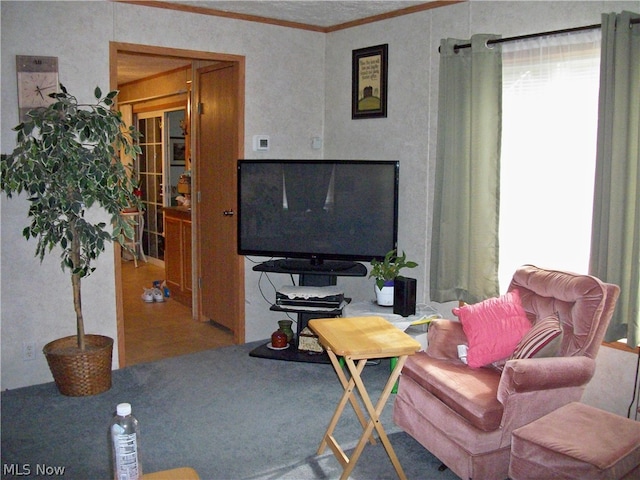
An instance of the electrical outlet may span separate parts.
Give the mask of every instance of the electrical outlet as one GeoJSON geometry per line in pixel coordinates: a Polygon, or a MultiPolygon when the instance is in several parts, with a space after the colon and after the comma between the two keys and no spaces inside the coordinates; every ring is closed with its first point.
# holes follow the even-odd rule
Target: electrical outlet
{"type": "Polygon", "coordinates": [[[30,361],[35,359],[35,343],[33,342],[23,342],[23,361],[30,361]]]}

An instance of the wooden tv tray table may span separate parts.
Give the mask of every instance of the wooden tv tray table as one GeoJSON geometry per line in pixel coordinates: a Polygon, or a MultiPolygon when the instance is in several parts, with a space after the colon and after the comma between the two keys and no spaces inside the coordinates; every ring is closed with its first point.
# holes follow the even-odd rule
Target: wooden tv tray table
{"type": "Polygon", "coordinates": [[[367,441],[376,444],[372,434],[374,427],[398,475],[402,480],[406,477],[390,442],[380,421],[380,415],[400,373],[409,355],[416,353],[421,348],[421,344],[380,316],[311,319],[308,326],[318,335],[320,343],[324,346],[341,383],[344,389],[344,393],[337,407],[319,447],[317,453],[322,454],[328,444],[343,468],[341,480],[348,478],[359,458],[367,441]],[[368,360],[397,356],[398,361],[390,375],[376,405],[373,405],[362,380],[361,374],[368,360]],[[364,430],[350,460],[332,435],[347,402],[350,402],[364,430]],[[354,390],[358,391],[369,416],[367,421],[356,397],[354,390]],[[352,377],[348,380],[337,356],[342,356],[352,377]]]}

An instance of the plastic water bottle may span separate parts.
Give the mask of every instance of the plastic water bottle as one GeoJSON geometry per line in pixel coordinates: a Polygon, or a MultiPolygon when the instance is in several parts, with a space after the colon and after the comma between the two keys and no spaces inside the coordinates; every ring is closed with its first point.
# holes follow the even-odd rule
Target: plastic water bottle
{"type": "Polygon", "coordinates": [[[130,403],[122,403],[117,405],[116,415],[111,423],[110,432],[113,446],[114,476],[114,480],[140,480],[142,477],[142,470],[139,459],[140,436],[138,420],[131,413],[132,411],[130,403]]]}

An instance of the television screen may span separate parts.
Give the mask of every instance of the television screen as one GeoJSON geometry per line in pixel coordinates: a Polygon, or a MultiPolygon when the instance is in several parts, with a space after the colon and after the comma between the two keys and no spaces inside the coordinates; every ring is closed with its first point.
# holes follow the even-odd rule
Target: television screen
{"type": "Polygon", "coordinates": [[[399,161],[329,160],[238,160],[238,254],[247,255],[308,259],[313,263],[320,264],[325,260],[369,261],[374,258],[382,259],[387,252],[397,247],[399,161]]]}

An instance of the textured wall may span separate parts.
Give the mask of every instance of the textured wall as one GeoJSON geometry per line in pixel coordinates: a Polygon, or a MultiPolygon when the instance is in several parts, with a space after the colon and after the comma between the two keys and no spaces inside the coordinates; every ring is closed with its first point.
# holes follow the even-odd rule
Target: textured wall
{"type": "MultiPolygon", "coordinates": [[[[638,10],[639,2],[595,2],[473,1],[436,9],[332,33],[327,37],[325,124],[325,156],[341,158],[400,159],[400,206],[399,247],[420,264],[419,268],[405,274],[418,279],[418,301],[428,301],[431,216],[436,146],[439,45],[440,39],[448,37],[466,39],[477,33],[496,33],[506,37],[600,23],[600,13],[625,9],[638,10]],[[351,80],[351,51],[356,48],[389,43],[389,66],[388,117],[383,119],[351,120],[350,108],[351,80]]],[[[368,298],[371,294],[368,285],[362,285],[355,296],[368,298]]],[[[443,311],[449,313],[449,306],[442,306],[443,311]]]]}
{"type": "MultiPolygon", "coordinates": [[[[45,343],[59,337],[75,334],[75,319],[69,273],[62,273],[56,251],[46,258],[42,267],[35,255],[35,241],[26,242],[20,233],[27,222],[26,213],[28,206],[24,196],[15,200],[7,200],[3,194],[1,198],[2,218],[2,306],[2,388],[13,388],[52,380],[44,356],[39,353],[45,343]],[[34,341],[37,355],[35,360],[24,362],[22,358],[23,342],[34,341]]],[[[15,144],[15,134],[10,128],[18,123],[15,63],[15,54],[57,56],[59,60],[60,81],[73,93],[81,99],[91,100],[96,84],[108,89],[108,41],[112,36],[112,6],[106,3],[76,3],[71,4],[2,2],[2,53],[2,153],[10,152],[15,144]],[[82,33],[77,30],[77,25],[82,25],[82,33]]],[[[110,244],[97,263],[98,272],[83,281],[83,300],[86,331],[116,337],[115,290],[113,248],[110,244]]],[[[113,364],[118,365],[116,351],[113,364]]]]}
{"type": "MultiPolygon", "coordinates": [[[[106,90],[109,85],[109,41],[126,42],[246,56],[245,155],[254,156],[250,142],[254,134],[271,135],[272,148],[267,156],[312,158],[321,156],[323,151],[311,150],[311,136],[322,135],[324,107],[324,34],[293,29],[110,2],[3,2],[1,6],[2,36],[2,152],[9,152],[15,144],[15,135],[9,128],[18,123],[15,54],[58,56],[60,80],[72,93],[89,100],[96,84],[106,90]]],[[[38,352],[49,340],[75,332],[69,275],[62,273],[55,253],[41,266],[33,257],[35,244],[22,239],[21,232],[26,222],[27,203],[24,199],[8,200],[2,194],[2,389],[52,381],[44,357],[39,354],[34,361],[22,362],[22,343],[35,340],[38,352]]],[[[111,247],[99,259],[98,271],[82,284],[87,331],[116,337],[115,289],[113,251],[111,247]]],[[[276,314],[269,319],[268,305],[261,299],[255,279],[249,275],[247,281],[247,340],[265,338],[274,328],[276,314]]]]}
{"type": "MultiPolygon", "coordinates": [[[[418,301],[429,301],[429,266],[432,198],[436,150],[439,43],[443,37],[466,39],[477,33],[497,33],[505,37],[601,23],[601,12],[640,11],[640,2],[590,1],[551,2],[531,1],[490,1],[473,0],[465,3],[415,14],[333,33],[327,37],[325,124],[325,157],[334,158],[399,159],[401,176],[399,247],[421,265],[405,274],[418,280],[418,301]],[[389,92],[388,115],[387,119],[350,120],[351,50],[385,43],[389,43],[389,92]]],[[[596,375],[585,392],[585,403],[625,416],[632,396],[636,357],[631,353],[604,347],[599,352],[596,375]]],[[[355,302],[372,298],[371,280],[342,280],[355,302]]],[[[434,305],[445,316],[452,318],[451,309],[454,303],[434,305]]]]}

